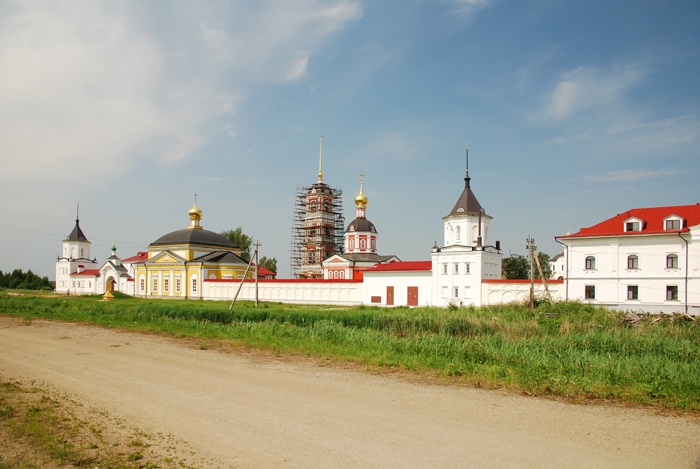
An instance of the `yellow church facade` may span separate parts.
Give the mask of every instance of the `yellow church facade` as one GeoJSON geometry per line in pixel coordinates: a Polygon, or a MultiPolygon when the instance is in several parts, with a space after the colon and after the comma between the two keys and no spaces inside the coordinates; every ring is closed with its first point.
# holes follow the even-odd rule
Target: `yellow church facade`
{"type": "Polygon", "coordinates": [[[223,236],[203,228],[201,224],[202,212],[195,202],[188,214],[190,221],[189,227],[166,234],[149,245],[147,259],[134,264],[134,296],[147,297],[192,299],[203,298],[203,281],[207,279],[218,280],[253,278],[251,273],[246,274],[247,262],[239,256],[241,251],[239,247],[223,236]]]}

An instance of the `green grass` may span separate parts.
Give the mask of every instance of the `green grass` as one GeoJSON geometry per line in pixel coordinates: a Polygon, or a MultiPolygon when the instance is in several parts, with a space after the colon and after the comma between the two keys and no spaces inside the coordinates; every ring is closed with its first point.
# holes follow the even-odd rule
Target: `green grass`
{"type": "Polygon", "coordinates": [[[694,411],[700,410],[700,330],[697,322],[668,317],[653,324],[651,316],[643,319],[637,328],[620,321],[622,314],[580,303],[560,303],[554,306],[542,305],[535,312],[516,304],[484,308],[404,308],[304,306],[266,303],[256,308],[250,303],[240,301],[232,311],[228,309],[229,302],[146,300],[121,296],[112,302],[102,302],[100,297],[71,297],[49,298],[38,296],[11,297],[0,292],[0,314],[24,317],[28,323],[34,318],[82,322],[137,331],[155,332],[195,338],[202,349],[213,346],[207,342],[241,345],[279,352],[324,357],[378,367],[396,367],[418,373],[426,373],[483,387],[504,387],[535,395],[554,395],[576,400],[601,399],[694,411]]]}

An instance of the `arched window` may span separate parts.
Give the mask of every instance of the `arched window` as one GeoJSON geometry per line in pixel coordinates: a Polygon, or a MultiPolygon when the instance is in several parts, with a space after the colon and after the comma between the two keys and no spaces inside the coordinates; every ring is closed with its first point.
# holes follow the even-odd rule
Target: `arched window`
{"type": "Polygon", "coordinates": [[[344,271],[341,271],[340,274],[340,279],[344,279],[345,278],[344,273],[344,271]]]}
{"type": "Polygon", "coordinates": [[[376,250],[376,239],[372,239],[371,242],[371,246],[372,250],[376,250]]]}
{"type": "Polygon", "coordinates": [[[360,242],[360,249],[365,250],[366,248],[366,240],[364,239],[363,238],[360,242]]]}
{"type": "Polygon", "coordinates": [[[457,242],[461,241],[461,228],[462,227],[458,226],[456,228],[456,240],[457,242]]]}
{"type": "Polygon", "coordinates": [[[675,254],[668,254],[666,260],[666,268],[678,268],[678,256],[675,254]]]}
{"type": "Polygon", "coordinates": [[[594,270],[596,267],[595,257],[593,256],[587,256],[585,259],[585,269],[588,270],[594,270]]]}
{"type": "Polygon", "coordinates": [[[627,264],[627,268],[630,269],[638,269],[639,267],[639,263],[638,256],[636,255],[632,255],[628,256],[627,264]]]}
{"type": "Polygon", "coordinates": [[[354,238],[350,238],[349,243],[349,248],[350,250],[354,250],[355,248],[355,242],[354,238]]]}

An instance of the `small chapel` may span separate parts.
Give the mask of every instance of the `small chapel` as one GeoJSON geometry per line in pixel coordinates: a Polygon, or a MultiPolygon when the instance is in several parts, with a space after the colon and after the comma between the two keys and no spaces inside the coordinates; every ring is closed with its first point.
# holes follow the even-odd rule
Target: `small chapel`
{"type": "Polygon", "coordinates": [[[347,279],[362,280],[363,272],[379,264],[399,261],[400,259],[393,255],[381,255],[377,253],[378,232],[374,224],[366,218],[366,210],[368,199],[363,190],[363,182],[364,174],[360,172],[360,193],[355,197],[356,211],[356,218],[350,223],[345,231],[344,240],[344,250],[342,254],[336,254],[322,261],[324,279],[330,280],[347,279]]]}
{"type": "Polygon", "coordinates": [[[187,227],[163,235],[148,246],[147,258],[134,264],[135,296],[146,297],[202,298],[202,281],[207,280],[226,280],[252,278],[253,274],[247,271],[248,262],[240,257],[241,249],[225,237],[217,233],[204,229],[201,223],[202,211],[197,205],[195,194],[195,201],[188,213],[190,222],[187,227]]]}

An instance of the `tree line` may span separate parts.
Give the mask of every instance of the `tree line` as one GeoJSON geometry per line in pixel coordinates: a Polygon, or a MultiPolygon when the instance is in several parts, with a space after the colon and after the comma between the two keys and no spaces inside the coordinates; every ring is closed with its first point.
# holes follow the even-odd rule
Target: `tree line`
{"type": "MultiPolygon", "coordinates": [[[[238,245],[241,250],[240,257],[247,262],[250,261],[252,242],[253,244],[253,238],[243,232],[242,227],[239,227],[234,230],[229,230],[219,233],[223,236],[228,239],[234,244],[238,245]]],[[[258,259],[259,265],[277,274],[277,259],[274,257],[270,258],[263,256],[258,259]]]]}
{"type": "Polygon", "coordinates": [[[0,269],[0,288],[15,289],[23,289],[32,290],[49,289],[53,290],[53,286],[47,276],[41,277],[35,274],[30,269],[25,273],[20,269],[16,269],[9,273],[3,273],[0,269]]]}

